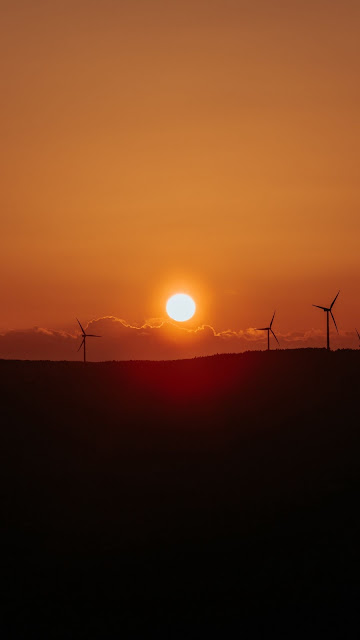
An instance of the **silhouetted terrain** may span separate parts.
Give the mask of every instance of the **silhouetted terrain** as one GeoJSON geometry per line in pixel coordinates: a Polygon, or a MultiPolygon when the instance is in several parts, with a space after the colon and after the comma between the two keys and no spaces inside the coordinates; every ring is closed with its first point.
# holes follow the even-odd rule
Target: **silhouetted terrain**
{"type": "Polygon", "coordinates": [[[288,637],[355,637],[359,584],[359,534],[360,460],[359,405],[360,352],[351,351],[299,350],[295,351],[257,352],[171,362],[80,363],[0,361],[1,395],[1,515],[3,535],[1,577],[4,612],[1,621],[7,637],[31,637],[43,631],[48,638],[79,638],[83,631],[102,638],[138,637],[201,638],[214,631],[218,637],[277,637],[280,630],[288,637]]]}

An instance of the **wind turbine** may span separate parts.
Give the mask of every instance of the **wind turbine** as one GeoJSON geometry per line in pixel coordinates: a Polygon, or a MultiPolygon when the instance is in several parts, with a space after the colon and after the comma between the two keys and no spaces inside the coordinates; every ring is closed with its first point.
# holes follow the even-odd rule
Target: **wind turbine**
{"type": "Polygon", "coordinates": [[[355,328],[359,341],[359,345],[360,343],[360,335],[358,330],[356,329],[355,328]]]}
{"type": "Polygon", "coordinates": [[[77,321],[81,329],[82,333],[82,341],[78,349],[79,352],[82,346],[84,347],[84,363],[86,363],[86,338],[89,337],[94,337],[98,338],[102,337],[97,335],[91,334],[86,334],[86,333],[81,324],[79,320],[76,318],[77,321]]]}
{"type": "Polygon", "coordinates": [[[280,344],[273,330],[272,331],[272,326],[275,314],[275,310],[274,313],[270,323],[270,325],[269,327],[261,328],[256,329],[256,330],[261,331],[267,331],[267,349],[270,350],[270,332],[271,332],[279,345],[280,347],[280,344]]]}
{"type": "Polygon", "coordinates": [[[329,308],[317,305],[311,305],[313,306],[322,309],[327,315],[327,350],[330,350],[329,326],[329,314],[330,314],[334,323],[336,329],[339,334],[338,330],[334,316],[332,312],[332,309],[338,296],[340,292],[340,289],[331,304],[329,308]]]}

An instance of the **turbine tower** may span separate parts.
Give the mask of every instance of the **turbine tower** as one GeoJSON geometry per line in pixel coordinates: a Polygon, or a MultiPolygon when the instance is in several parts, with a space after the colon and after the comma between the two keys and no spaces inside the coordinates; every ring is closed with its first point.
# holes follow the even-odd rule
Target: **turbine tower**
{"type": "Polygon", "coordinates": [[[329,315],[331,315],[333,322],[338,333],[339,333],[338,330],[334,316],[332,312],[332,309],[338,296],[340,292],[340,289],[331,304],[329,308],[317,305],[311,305],[313,306],[323,310],[325,313],[326,311],[327,319],[327,350],[330,350],[330,346],[329,327],[329,315]]]}
{"type": "Polygon", "coordinates": [[[83,355],[84,363],[86,363],[86,338],[89,337],[94,337],[98,338],[102,337],[97,335],[91,334],[87,334],[83,328],[79,320],[76,318],[77,321],[81,329],[82,333],[82,341],[78,349],[79,352],[81,348],[83,345],[84,351],[83,355]]]}
{"type": "Polygon", "coordinates": [[[280,347],[280,344],[272,328],[272,326],[275,314],[275,310],[274,313],[270,323],[269,327],[261,328],[256,329],[256,330],[261,331],[267,331],[267,350],[270,350],[270,332],[271,332],[279,345],[280,347]]]}

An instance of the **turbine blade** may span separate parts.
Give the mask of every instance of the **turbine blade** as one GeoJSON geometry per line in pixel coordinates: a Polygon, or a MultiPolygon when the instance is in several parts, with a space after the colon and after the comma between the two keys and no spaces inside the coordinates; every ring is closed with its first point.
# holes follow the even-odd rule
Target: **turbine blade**
{"type": "Polygon", "coordinates": [[[103,336],[101,336],[92,334],[86,334],[86,337],[95,337],[99,338],[103,336]]]}
{"type": "Polygon", "coordinates": [[[280,344],[273,330],[271,328],[270,330],[271,332],[279,345],[280,347],[280,344]]]}
{"type": "Polygon", "coordinates": [[[271,329],[275,314],[276,311],[275,310],[273,316],[271,320],[270,327],[269,328],[271,329]]]}
{"type": "Polygon", "coordinates": [[[335,319],[331,310],[330,309],[330,313],[334,323],[336,329],[339,334],[338,328],[336,324],[336,323],[335,319]]]}
{"type": "Polygon", "coordinates": [[[360,341],[360,335],[357,329],[355,329],[358,337],[360,341]]]}
{"type": "Polygon", "coordinates": [[[331,302],[330,310],[331,310],[340,292],[340,290],[339,290],[332,303],[331,302]]]}
{"type": "Polygon", "coordinates": [[[265,328],[258,328],[254,330],[261,331],[266,331],[270,328],[267,327],[265,328]]]}
{"type": "Polygon", "coordinates": [[[325,311],[328,311],[329,309],[322,306],[316,305],[313,304],[312,306],[316,307],[325,311]]]}
{"type": "Polygon", "coordinates": [[[78,353],[82,347],[84,343],[84,339],[83,339],[77,351],[78,353]]]}
{"type": "Polygon", "coordinates": [[[85,332],[79,320],[76,318],[77,321],[81,329],[83,334],[85,334],[85,332]]]}

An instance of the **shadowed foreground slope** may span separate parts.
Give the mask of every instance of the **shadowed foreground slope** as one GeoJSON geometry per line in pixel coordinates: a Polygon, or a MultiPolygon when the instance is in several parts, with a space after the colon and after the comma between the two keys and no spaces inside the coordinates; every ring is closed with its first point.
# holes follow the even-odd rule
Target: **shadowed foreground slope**
{"type": "Polygon", "coordinates": [[[111,637],[113,625],[125,635],[148,633],[150,624],[167,637],[196,637],[212,628],[252,629],[254,634],[281,624],[291,637],[310,631],[349,633],[354,624],[358,590],[359,490],[359,353],[351,351],[300,350],[230,355],[176,362],[70,363],[0,361],[2,481],[2,583],[6,625],[21,625],[23,636],[43,628],[55,637],[77,637],[76,629],[89,627],[101,637],[111,637]],[[147,614],[144,602],[152,606],[147,614]]]}

